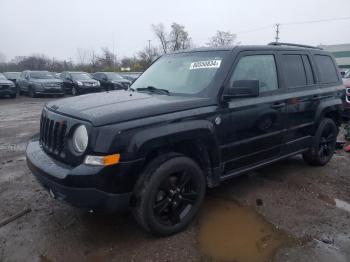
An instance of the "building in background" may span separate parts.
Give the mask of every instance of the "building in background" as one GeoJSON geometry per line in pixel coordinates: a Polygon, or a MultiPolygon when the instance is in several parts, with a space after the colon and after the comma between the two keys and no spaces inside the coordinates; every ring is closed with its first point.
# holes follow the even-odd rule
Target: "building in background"
{"type": "Polygon", "coordinates": [[[324,49],[325,50],[330,51],[334,56],[340,68],[350,68],[350,44],[341,44],[337,45],[321,45],[320,47],[324,49]]]}

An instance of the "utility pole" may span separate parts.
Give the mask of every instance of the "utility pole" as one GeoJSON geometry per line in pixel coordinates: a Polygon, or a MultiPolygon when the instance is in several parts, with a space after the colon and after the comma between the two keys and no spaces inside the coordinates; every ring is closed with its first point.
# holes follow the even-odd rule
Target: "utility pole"
{"type": "Polygon", "coordinates": [[[279,35],[280,31],[279,30],[280,24],[277,23],[276,26],[276,32],[275,41],[277,44],[280,38],[279,35]]]}
{"type": "Polygon", "coordinates": [[[150,51],[151,47],[151,40],[147,40],[148,42],[148,48],[150,51]]]}
{"type": "Polygon", "coordinates": [[[113,34],[113,70],[115,73],[116,69],[116,62],[115,47],[115,39],[113,34]]]}

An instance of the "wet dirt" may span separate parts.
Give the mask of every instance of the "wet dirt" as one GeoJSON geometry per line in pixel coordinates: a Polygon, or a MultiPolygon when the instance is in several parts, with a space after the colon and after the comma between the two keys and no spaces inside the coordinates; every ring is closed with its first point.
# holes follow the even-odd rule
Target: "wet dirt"
{"type": "Polygon", "coordinates": [[[278,230],[272,225],[264,220],[263,217],[251,208],[241,206],[234,202],[215,198],[211,198],[206,201],[201,213],[199,225],[199,243],[201,252],[210,260],[219,261],[259,262],[271,260],[277,249],[283,246],[288,246],[296,244],[296,240],[286,234],[285,232],[278,230]]]}
{"type": "Polygon", "coordinates": [[[49,195],[37,182],[27,168],[24,156],[26,145],[31,136],[38,132],[41,109],[45,103],[55,98],[30,98],[21,96],[16,99],[0,99],[0,222],[26,208],[31,208],[31,212],[0,228],[0,262],[25,261],[153,261],[225,261],[244,261],[245,251],[256,255],[257,250],[262,250],[258,257],[270,261],[295,261],[346,262],[350,261],[350,214],[346,209],[350,200],[350,155],[339,149],[330,163],[323,167],[311,167],[305,164],[300,156],[291,158],[226,182],[219,187],[208,191],[201,213],[187,229],[179,234],[164,238],[155,238],[139,228],[130,214],[116,214],[110,215],[95,213],[91,214],[53,199],[49,195]],[[245,247],[240,246],[236,236],[247,243],[245,247]],[[294,244],[295,238],[299,243],[294,244]]]}

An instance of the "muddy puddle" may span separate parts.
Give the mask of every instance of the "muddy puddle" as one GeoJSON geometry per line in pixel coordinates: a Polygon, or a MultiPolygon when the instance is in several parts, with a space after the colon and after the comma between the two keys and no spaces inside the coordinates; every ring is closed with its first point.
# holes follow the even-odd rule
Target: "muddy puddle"
{"type": "Polygon", "coordinates": [[[281,247],[295,244],[296,241],[283,232],[278,230],[272,225],[264,220],[261,215],[249,208],[239,206],[236,202],[213,198],[209,198],[201,212],[199,234],[199,243],[201,251],[204,257],[203,261],[233,261],[238,262],[271,261],[275,252],[281,247]]]}

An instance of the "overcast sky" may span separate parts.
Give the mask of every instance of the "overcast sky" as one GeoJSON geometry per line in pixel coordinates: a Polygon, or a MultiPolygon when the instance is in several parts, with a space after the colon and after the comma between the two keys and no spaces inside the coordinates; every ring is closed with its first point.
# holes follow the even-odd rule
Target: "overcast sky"
{"type": "MultiPolygon", "coordinates": [[[[75,60],[77,56],[77,48],[100,50],[101,47],[108,47],[113,50],[113,40],[118,58],[131,55],[146,46],[148,39],[152,40],[152,45],[158,44],[151,30],[151,24],[164,23],[168,28],[173,21],[184,25],[196,45],[200,46],[206,43],[208,38],[215,34],[216,30],[230,31],[237,34],[238,40],[243,44],[265,44],[275,39],[272,24],[344,17],[350,17],[349,0],[294,0],[290,1],[276,0],[242,0],[238,1],[228,0],[178,0],[174,1],[160,0],[149,0],[143,1],[127,0],[123,1],[111,0],[102,0],[96,1],[86,0],[0,0],[0,50],[9,60],[16,56],[23,56],[38,53],[61,59],[71,58],[75,60]],[[247,33],[248,30],[269,26],[265,29],[247,33]]],[[[297,25],[281,25],[281,41],[309,44],[327,44],[350,43],[350,20],[297,25]]]]}

